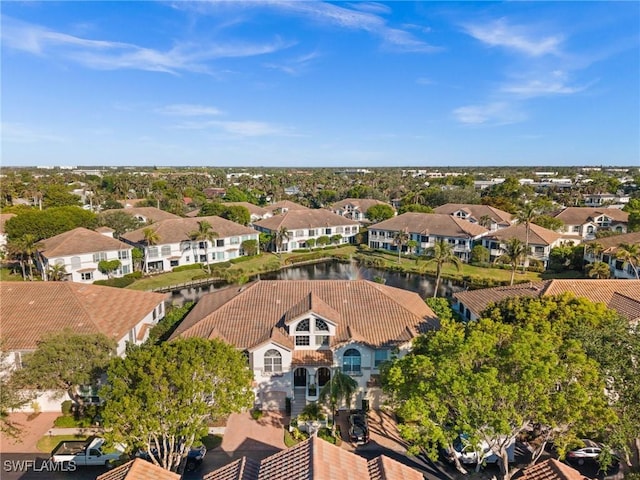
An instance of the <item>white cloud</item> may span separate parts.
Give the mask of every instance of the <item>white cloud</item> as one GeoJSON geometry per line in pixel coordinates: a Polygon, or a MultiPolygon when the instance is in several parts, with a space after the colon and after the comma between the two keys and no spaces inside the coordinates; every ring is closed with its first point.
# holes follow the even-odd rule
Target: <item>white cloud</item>
{"type": "Polygon", "coordinates": [[[563,37],[559,35],[545,35],[535,34],[530,27],[510,25],[504,17],[489,23],[475,24],[468,24],[463,27],[468,34],[487,45],[501,47],[521,52],[529,56],[538,57],[546,55],[558,55],[563,41],[563,37]]]}
{"type": "Polygon", "coordinates": [[[194,121],[184,122],[173,127],[180,130],[219,130],[231,135],[245,137],[270,136],[292,136],[290,129],[274,124],[266,122],[254,121],[217,121],[211,120],[209,121],[194,121]]]}
{"type": "Polygon", "coordinates": [[[321,55],[316,52],[312,52],[278,63],[272,62],[263,64],[265,67],[272,69],[279,70],[291,75],[299,75],[309,68],[313,61],[321,55]]]}
{"type": "Polygon", "coordinates": [[[170,48],[163,51],[128,43],[88,39],[49,30],[45,28],[15,20],[3,16],[2,41],[6,47],[36,55],[56,57],[76,62],[90,68],[105,70],[129,69],[175,73],[186,71],[210,73],[209,61],[221,58],[256,56],[271,53],[289,47],[279,38],[271,42],[260,44],[242,43],[212,44],[176,43],[170,48]]]}
{"type": "Polygon", "coordinates": [[[10,143],[38,143],[42,142],[61,143],[65,142],[67,140],[60,136],[46,132],[38,131],[19,123],[13,123],[3,122],[0,126],[2,142],[10,143]]]}
{"type": "Polygon", "coordinates": [[[223,114],[223,112],[215,107],[201,105],[187,104],[172,104],[156,109],[155,111],[162,114],[176,116],[214,116],[223,114]]]}
{"type": "Polygon", "coordinates": [[[454,117],[458,122],[469,125],[487,125],[494,126],[511,124],[520,122],[526,119],[525,115],[506,102],[494,102],[480,105],[469,105],[457,108],[453,112],[454,117]]]}
{"type": "Polygon", "coordinates": [[[594,82],[584,85],[570,85],[569,80],[569,75],[564,70],[555,70],[549,73],[532,75],[528,78],[523,78],[520,76],[509,83],[502,86],[501,91],[507,93],[529,98],[542,96],[563,95],[569,95],[582,92],[590,87],[594,82]]]}

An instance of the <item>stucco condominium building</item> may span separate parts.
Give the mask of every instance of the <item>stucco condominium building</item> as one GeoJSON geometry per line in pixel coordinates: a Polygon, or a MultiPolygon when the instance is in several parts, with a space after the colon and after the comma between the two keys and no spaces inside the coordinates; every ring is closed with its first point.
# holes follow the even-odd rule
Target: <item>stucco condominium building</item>
{"type": "Polygon", "coordinates": [[[395,355],[401,356],[408,352],[415,336],[439,325],[436,315],[416,293],[363,280],[334,280],[306,281],[257,281],[241,288],[232,287],[204,295],[170,338],[218,338],[247,353],[255,382],[256,403],[265,409],[284,409],[286,397],[293,399],[293,409],[318,399],[320,390],[338,369],[351,376],[359,383],[353,406],[360,408],[367,403],[372,407],[379,407],[381,393],[377,380],[380,364],[395,355]]]}

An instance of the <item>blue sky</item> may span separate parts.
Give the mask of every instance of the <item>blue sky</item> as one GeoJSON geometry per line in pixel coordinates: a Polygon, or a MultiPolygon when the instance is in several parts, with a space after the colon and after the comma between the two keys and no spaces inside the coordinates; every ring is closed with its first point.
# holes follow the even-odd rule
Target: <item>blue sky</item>
{"type": "Polygon", "coordinates": [[[238,1],[135,2],[2,2],[2,164],[8,166],[46,165],[333,166],[640,165],[640,2],[366,2],[238,1]]]}

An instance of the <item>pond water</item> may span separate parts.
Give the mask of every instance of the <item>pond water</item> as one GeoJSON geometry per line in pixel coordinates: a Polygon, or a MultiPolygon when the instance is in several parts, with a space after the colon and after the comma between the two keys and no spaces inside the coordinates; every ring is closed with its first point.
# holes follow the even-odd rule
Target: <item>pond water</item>
{"type": "MultiPolygon", "coordinates": [[[[371,280],[383,280],[386,285],[404,289],[418,293],[423,298],[433,296],[435,278],[416,274],[389,271],[372,268],[359,267],[354,263],[343,263],[335,261],[329,261],[315,264],[291,267],[275,272],[261,274],[255,278],[265,280],[354,280],[358,279],[371,280]]],[[[204,294],[229,286],[224,282],[216,282],[209,285],[198,287],[181,289],[171,292],[171,302],[179,306],[190,301],[198,301],[204,294]]],[[[442,280],[437,296],[450,296],[454,293],[465,289],[464,285],[446,280],[442,280]]]]}

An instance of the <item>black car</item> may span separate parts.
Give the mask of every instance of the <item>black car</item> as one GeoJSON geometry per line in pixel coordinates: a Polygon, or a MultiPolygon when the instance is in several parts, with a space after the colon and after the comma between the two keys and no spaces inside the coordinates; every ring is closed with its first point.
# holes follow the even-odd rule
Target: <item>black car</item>
{"type": "Polygon", "coordinates": [[[367,418],[365,414],[359,413],[354,413],[349,416],[349,438],[352,443],[359,444],[366,444],[369,440],[369,431],[367,423],[367,418]]]}
{"type": "MultiPolygon", "coordinates": [[[[189,451],[187,455],[185,467],[186,471],[192,471],[196,469],[202,462],[207,450],[205,446],[200,446],[198,447],[192,447],[189,451]]],[[[144,450],[139,450],[135,455],[136,457],[141,458],[148,461],[151,461],[151,454],[157,459],[162,457],[162,454],[158,455],[156,449],[152,449],[150,453],[144,450]]]]}

